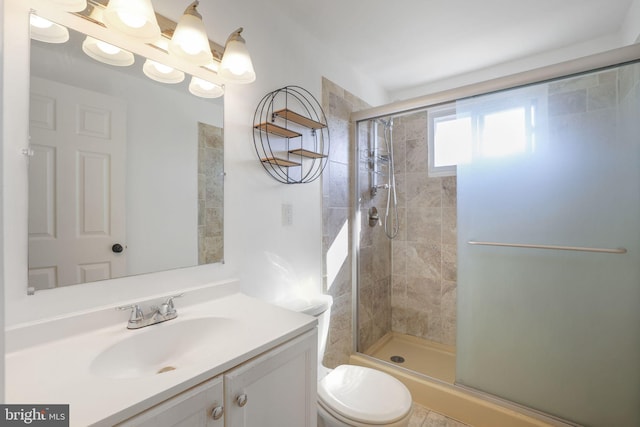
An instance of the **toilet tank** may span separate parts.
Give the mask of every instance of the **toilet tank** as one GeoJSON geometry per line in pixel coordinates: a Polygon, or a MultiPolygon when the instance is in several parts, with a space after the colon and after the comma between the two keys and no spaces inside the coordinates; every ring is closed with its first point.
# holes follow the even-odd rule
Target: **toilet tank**
{"type": "Polygon", "coordinates": [[[290,310],[295,311],[316,317],[318,322],[318,366],[321,366],[322,361],[326,347],[329,329],[331,307],[333,300],[331,296],[319,294],[310,298],[298,298],[279,305],[280,305],[290,310]]]}

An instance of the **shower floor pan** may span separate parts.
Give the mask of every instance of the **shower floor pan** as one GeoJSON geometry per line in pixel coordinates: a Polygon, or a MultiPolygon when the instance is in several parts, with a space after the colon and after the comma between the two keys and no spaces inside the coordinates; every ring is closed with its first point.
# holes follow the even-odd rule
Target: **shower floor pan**
{"type": "Polygon", "coordinates": [[[455,384],[455,348],[431,342],[414,337],[395,333],[391,333],[386,335],[367,350],[365,354],[358,353],[350,356],[350,364],[374,368],[392,375],[404,383],[409,389],[415,402],[429,409],[474,427],[546,427],[551,426],[566,427],[575,425],[546,415],[455,384]],[[392,356],[401,356],[405,361],[401,363],[391,361],[392,356]]]}
{"type": "Polygon", "coordinates": [[[455,380],[455,367],[456,361],[455,348],[407,335],[392,332],[387,334],[364,353],[377,359],[390,362],[396,365],[452,384],[455,380]],[[399,356],[404,361],[396,361],[399,356]]]}

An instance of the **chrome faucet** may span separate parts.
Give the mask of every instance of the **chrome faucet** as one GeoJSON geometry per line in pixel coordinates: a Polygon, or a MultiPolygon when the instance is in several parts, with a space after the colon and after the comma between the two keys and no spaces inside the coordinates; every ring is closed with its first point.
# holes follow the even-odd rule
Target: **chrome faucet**
{"type": "Polygon", "coordinates": [[[173,300],[176,298],[181,297],[185,294],[180,294],[178,295],[170,296],[166,301],[159,306],[151,306],[151,311],[146,315],[138,304],[117,307],[118,310],[126,310],[131,309],[131,314],[128,321],[127,326],[128,329],[137,329],[177,318],[177,311],[174,305],[173,300]]]}

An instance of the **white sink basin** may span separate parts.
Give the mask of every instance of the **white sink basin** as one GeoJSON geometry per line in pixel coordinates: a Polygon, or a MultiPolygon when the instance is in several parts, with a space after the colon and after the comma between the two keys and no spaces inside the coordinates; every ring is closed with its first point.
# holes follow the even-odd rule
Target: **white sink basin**
{"type": "Polygon", "coordinates": [[[224,343],[223,336],[228,341],[238,327],[239,322],[233,319],[218,317],[204,317],[181,320],[180,318],[136,330],[123,332],[132,335],[115,343],[100,353],[91,363],[90,370],[95,375],[111,378],[136,378],[161,374],[202,362],[213,355],[217,348],[224,343]]]}

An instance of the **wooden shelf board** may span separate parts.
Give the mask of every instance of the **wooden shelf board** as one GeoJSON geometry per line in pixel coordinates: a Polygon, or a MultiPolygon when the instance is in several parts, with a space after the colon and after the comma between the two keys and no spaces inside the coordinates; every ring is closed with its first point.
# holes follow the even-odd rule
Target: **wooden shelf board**
{"type": "Polygon", "coordinates": [[[290,154],[298,155],[304,157],[316,159],[321,158],[327,157],[327,155],[303,149],[294,149],[289,151],[290,154]]]}
{"type": "Polygon", "coordinates": [[[273,115],[298,124],[311,129],[318,129],[325,128],[326,124],[308,118],[288,109],[280,109],[282,110],[274,111],[273,115]]]}
{"type": "Polygon", "coordinates": [[[267,158],[263,158],[260,160],[264,163],[268,163],[279,166],[284,167],[290,167],[301,166],[301,164],[297,162],[290,161],[285,159],[273,157],[269,157],[267,158]]]}
{"type": "Polygon", "coordinates": [[[261,123],[253,127],[255,128],[268,133],[287,138],[293,138],[303,136],[299,133],[291,130],[269,123],[261,123]]]}

